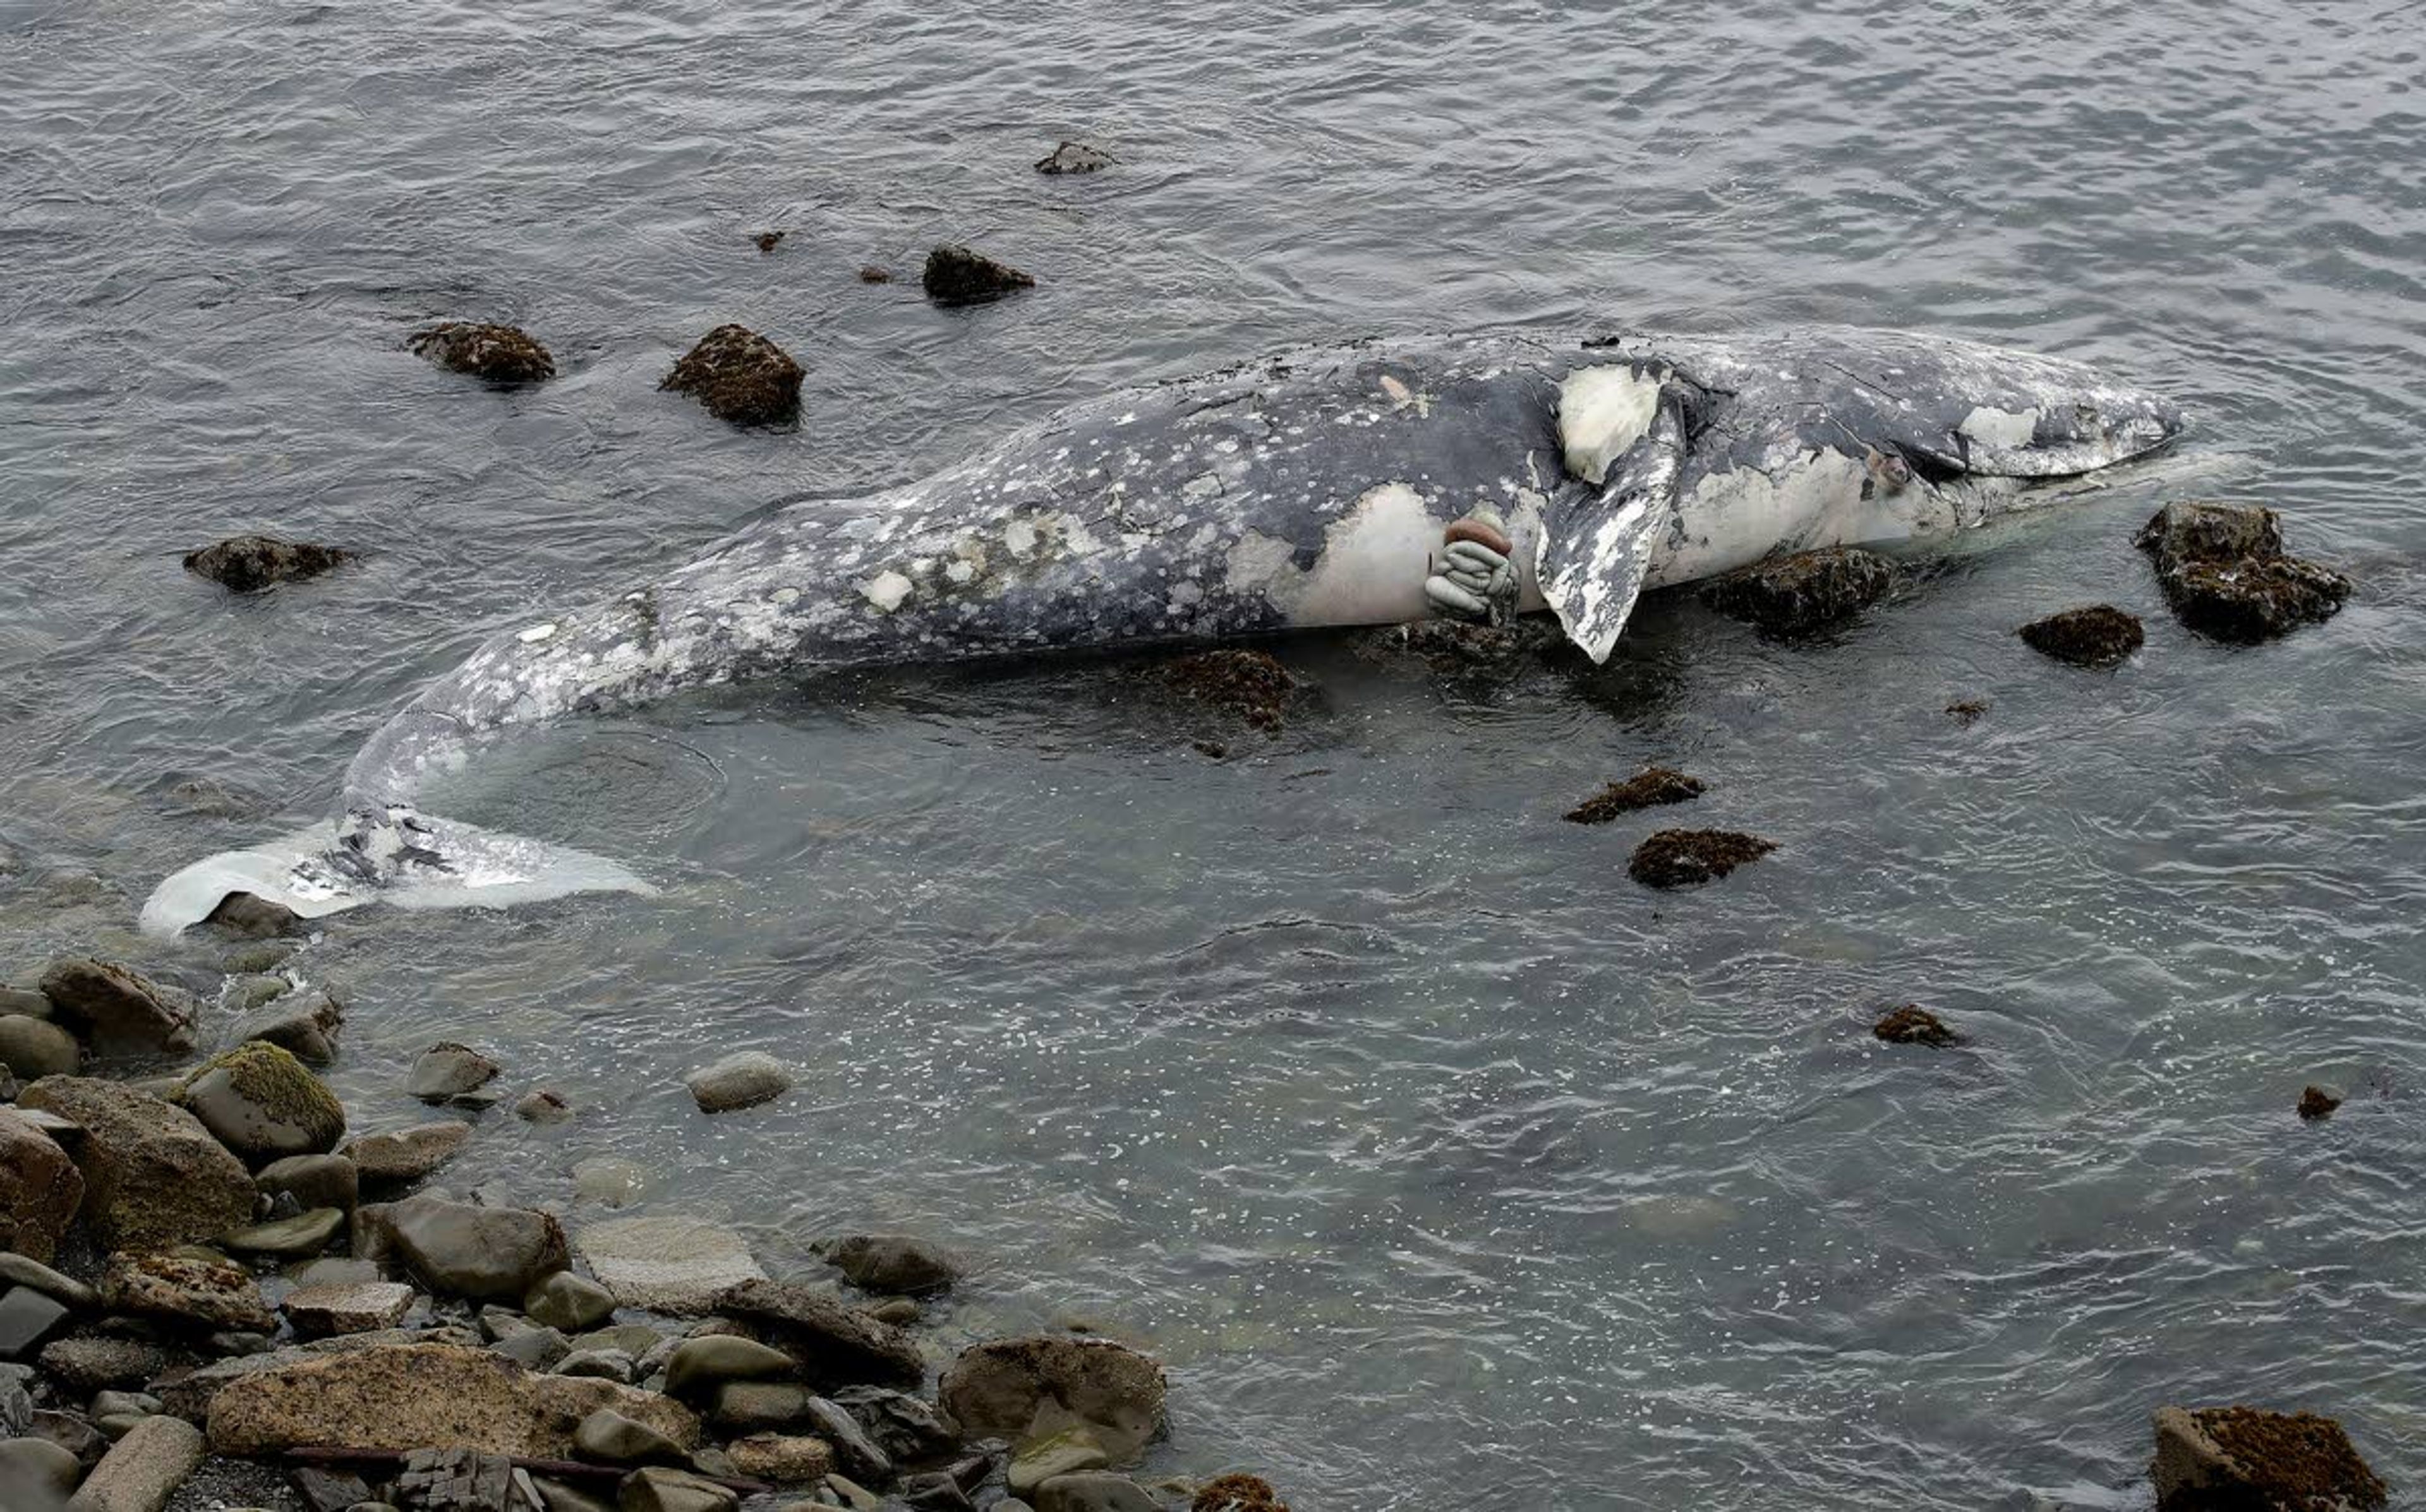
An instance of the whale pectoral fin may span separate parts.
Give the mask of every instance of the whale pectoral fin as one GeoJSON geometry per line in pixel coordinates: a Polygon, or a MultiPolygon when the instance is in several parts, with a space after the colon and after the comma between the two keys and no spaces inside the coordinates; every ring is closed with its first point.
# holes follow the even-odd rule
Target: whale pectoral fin
{"type": "Polygon", "coordinates": [[[1684,461],[1684,430],[1680,406],[1664,393],[1648,429],[1610,464],[1598,490],[1571,489],[1555,497],[1545,511],[1536,556],[1536,578],[1544,598],[1555,612],[1571,640],[1595,662],[1605,662],[1625,624],[1652,565],[1656,543],[1674,509],[1684,461]]]}

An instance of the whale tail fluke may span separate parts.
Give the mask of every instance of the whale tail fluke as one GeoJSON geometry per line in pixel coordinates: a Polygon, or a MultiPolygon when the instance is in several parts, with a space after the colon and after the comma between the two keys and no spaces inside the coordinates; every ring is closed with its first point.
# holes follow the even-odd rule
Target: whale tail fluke
{"type": "Polygon", "coordinates": [[[169,939],[211,917],[231,894],[247,893],[287,909],[304,919],[322,917],[376,902],[405,909],[504,908],[602,890],[652,895],[655,886],[616,861],[588,852],[436,816],[413,815],[410,849],[372,868],[342,845],[325,823],[248,849],[222,852],[191,863],[159,883],[144,906],[139,922],[144,933],[169,939]]]}

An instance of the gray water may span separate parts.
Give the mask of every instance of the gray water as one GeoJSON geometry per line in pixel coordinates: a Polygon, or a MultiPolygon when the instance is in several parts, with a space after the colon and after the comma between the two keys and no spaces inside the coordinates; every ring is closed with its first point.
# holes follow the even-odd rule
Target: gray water
{"type": "Polygon", "coordinates": [[[1306,340],[1481,327],[1738,329],[1811,320],[1929,328],[2087,359],[2192,406],[2200,491],[2262,498],[2360,587],[2338,619],[2258,651],[2203,644],[2167,619],[2128,533],[2170,491],[2143,484],[1994,535],[1825,644],[1779,647],[1675,594],[1648,601],[1611,664],[1442,684],[1312,639],[1284,649],[1314,694],[1276,738],[1168,708],[1123,667],[1046,665],[762,686],[525,743],[443,807],[636,861],[666,891],[494,914],[349,915],[295,959],[352,1001],[340,1087],[365,1128],[418,1116],[394,1089],[407,1055],[439,1036],[469,1037],[584,1110],[555,1131],[493,1118],[451,1182],[569,1205],[574,1161],[612,1155],[654,1173],[638,1212],[700,1213],[742,1226],[770,1269],[808,1274],[816,1238],[876,1225],[947,1237],[982,1260],[933,1345],[1081,1317],[1170,1362],[1174,1428],[1155,1472],[1261,1469],[1300,1509],[2143,1507],[2151,1407],[2240,1399],[2337,1413],[2406,1505],[2426,1504],[2426,1131],[2421,1131],[2426,607],[2426,16],[2413,3],[1746,4],[1710,8],[1093,6],[13,4],[0,22],[0,970],[22,977],[56,949],[115,950],[207,985],[219,947],[140,944],[132,909],[175,864],[309,822],[383,714],[502,624],[647,576],[778,499],[912,477],[1076,397],[1306,340]],[[1587,829],[1561,811],[1650,760],[1712,783],[1686,822],[1756,828],[1782,848],[1714,888],[1656,895],[1625,879],[1625,854],[1667,814],[1587,829]],[[705,329],[734,319],[770,333],[810,369],[798,433],[736,432],[654,384],[705,329]],[[179,553],[249,528],[362,547],[360,569],[244,602],[180,572],[179,553]],[[514,320],[554,346],[563,377],[508,395],[433,370],[401,346],[433,318],[514,320]],[[2146,651],[2111,676],[2038,660],[2012,627],[2096,600],[2149,616],[2146,651]],[[936,239],[968,238],[1037,274],[1035,293],[970,313],[926,305],[914,268],[936,239]],[[709,1122],[676,1078],[745,1045],[805,1069],[786,1102],[709,1122]],[[1879,1047],[1868,1021],[1919,999],[1974,1037],[1949,1053],[1879,1047]],[[1027,165],[1068,134],[1123,159],[1094,179],[1043,179],[1027,165]],[[2290,1114],[2306,1081],[2352,1094],[2327,1125],[2290,1114]]]}

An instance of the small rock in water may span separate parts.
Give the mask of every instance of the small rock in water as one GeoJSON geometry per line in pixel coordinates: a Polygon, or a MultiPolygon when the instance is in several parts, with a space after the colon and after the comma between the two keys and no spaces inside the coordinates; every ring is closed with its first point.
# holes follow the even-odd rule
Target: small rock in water
{"type": "Polygon", "coordinates": [[[539,382],[556,376],[553,358],[543,345],[516,327],[487,323],[447,322],[420,332],[408,339],[409,349],[452,371],[471,375],[501,387],[539,382]]]}
{"type": "Polygon", "coordinates": [[[1776,844],[1747,833],[1709,829],[1668,829],[1656,832],[1639,845],[1628,862],[1628,874],[1643,885],[1665,890],[1697,885],[1721,877],[1777,848],[1776,844]]]}
{"type": "Polygon", "coordinates": [[[480,1087],[500,1073],[500,1065],[466,1046],[453,1042],[442,1042],[422,1053],[408,1076],[406,1091],[426,1102],[439,1103],[480,1087]]]}
{"type": "Polygon", "coordinates": [[[692,1072],[684,1080],[702,1112],[712,1114],[739,1110],[769,1102],[791,1088],[794,1078],[781,1061],[762,1052],[741,1051],[692,1072]]]}
{"type": "Polygon", "coordinates": [[[2328,1118],[2340,1106],[2344,1099],[2329,1092],[2321,1086],[2311,1085],[2305,1087],[2297,1105],[2297,1113],[2302,1119],[2311,1121],[2328,1118]]]}
{"type": "Polygon", "coordinates": [[[1872,1027],[1873,1036],[1883,1041],[1900,1044],[1919,1044],[1936,1047],[1951,1046],[1963,1042],[1961,1037],[1933,1013],[1916,1005],[1905,1005],[1884,1016],[1872,1027]]]}
{"type": "Polygon", "coordinates": [[[1770,634],[1785,636],[1805,635],[1837,623],[1877,601],[1894,586],[1894,564],[1874,554],[1853,548],[1835,547],[1761,561],[1706,582],[1698,591],[1704,603],[1719,612],[1755,624],[1770,634]]]}
{"type": "Polygon", "coordinates": [[[1035,280],[1028,275],[985,256],[963,245],[943,244],[931,249],[923,268],[922,284],[929,298],[940,306],[958,307],[997,300],[1015,291],[1034,287],[1035,280]]]}
{"type": "Polygon", "coordinates": [[[2322,621],[2337,613],[2351,593],[2350,580],[2321,566],[2284,553],[2278,514],[2263,507],[2200,501],[2166,505],[2139,531],[2134,543],[2150,555],[2168,601],[2181,623],[2214,639],[2248,645],[2287,634],[2304,623],[2322,621]]]}
{"type": "Polygon", "coordinates": [[[1189,1512],[1289,1512],[1287,1504],[1280,1501],[1274,1488],[1265,1480],[1253,1474],[1232,1473],[1216,1477],[1200,1488],[1191,1502],[1189,1512]]]}
{"type": "Polygon", "coordinates": [[[554,1124],[568,1120],[574,1114],[567,1099],[552,1089],[541,1088],[528,1093],[515,1104],[513,1111],[517,1117],[527,1122],[543,1125],[554,1124]]]}
{"type": "Polygon", "coordinates": [[[98,1055],[148,1055],[191,1048],[197,1006],[188,993],[153,981],[122,965],[92,958],[64,958],[51,963],[40,979],[40,990],[52,1006],[52,1018],[88,1041],[98,1055]]]}
{"type": "Polygon", "coordinates": [[[360,1183],[366,1187],[399,1186],[425,1179],[458,1154],[471,1133],[471,1124],[459,1120],[441,1120],[406,1129],[358,1137],[347,1144],[341,1152],[358,1166],[360,1183]]]}
{"type": "Polygon", "coordinates": [[[2208,1408],[2159,1407],[2155,1416],[2156,1453],[2152,1471],[2159,1512],[2351,1512],[2386,1505],[2389,1491],[2354,1449],[2339,1422],[2305,1412],[2288,1414],[2244,1406],[2208,1408]]]}
{"type": "Polygon", "coordinates": [[[871,284],[885,284],[893,281],[893,275],[889,270],[875,265],[863,265],[858,271],[858,277],[861,282],[871,284]]]}
{"type": "Polygon", "coordinates": [[[237,592],[254,592],[277,584],[314,578],[354,559],[351,552],[317,543],[290,541],[267,536],[252,535],[232,538],[186,555],[182,563],[186,571],[237,592]]]}
{"type": "Polygon", "coordinates": [[[553,1215],[533,1210],[483,1207],[421,1196],[394,1204],[387,1218],[398,1254],[433,1290],[446,1295],[519,1303],[542,1278],[568,1267],[569,1256],[565,1235],[553,1215]]]}
{"type": "Polygon", "coordinates": [[[755,233],[752,238],[757,249],[763,254],[772,253],[784,239],[788,233],[784,230],[778,229],[755,233]]]}
{"type": "Polygon", "coordinates": [[[1038,172],[1050,175],[1083,174],[1095,172],[1117,162],[1109,153],[1081,142],[1062,140],[1054,151],[1034,165],[1038,172]]]}
{"type": "Polygon", "coordinates": [[[1581,824],[1604,824],[1623,814],[1647,808],[1688,801],[1706,791],[1701,780],[1668,768],[1651,765],[1631,779],[1611,784],[1564,815],[1567,821],[1581,824]]]}
{"type": "Polygon", "coordinates": [[[246,939],[263,939],[307,934],[307,922],[284,905],[244,892],[233,892],[224,896],[202,922],[228,936],[246,939]]]}
{"type": "Polygon", "coordinates": [[[1988,700],[1973,699],[1949,702],[1944,711],[1960,724],[1967,727],[1986,714],[1991,706],[1988,700]]]}
{"type": "Polygon", "coordinates": [[[1273,732],[1282,728],[1284,710],[1299,684],[1285,667],[1270,653],[1253,649],[1229,648],[1185,655],[1163,666],[1163,678],[1169,687],[1197,701],[1238,716],[1253,728],[1273,732]]]}
{"type": "Polygon", "coordinates": [[[246,1013],[223,1037],[223,1046],[233,1049],[253,1039],[275,1045],[308,1065],[327,1066],[335,1060],[336,1037],[344,1020],[342,1006],[323,989],[286,992],[246,1013]]]}
{"type": "Polygon", "coordinates": [[[2138,618],[2111,605],[2095,605],[2064,611],[2024,625],[2017,634],[2033,649],[2059,661],[2094,669],[2106,669],[2119,665],[2143,647],[2145,634],[2138,618]]]}
{"type": "Polygon", "coordinates": [[[853,1235],[836,1242],[828,1252],[828,1261],[863,1291],[917,1296],[948,1289],[962,1271],[957,1260],[941,1247],[914,1236],[892,1234],[853,1235]]]}
{"type": "Polygon", "coordinates": [[[55,1023],[23,1015],[0,1015],[0,1065],[26,1083],[50,1075],[73,1075],[81,1068],[82,1051],[72,1035],[55,1023]]]}
{"type": "Polygon", "coordinates": [[[772,341],[736,323],[714,329],[674,365],[658,388],[693,396],[716,417],[738,426],[776,426],[797,418],[803,371],[798,362],[772,341]]]}

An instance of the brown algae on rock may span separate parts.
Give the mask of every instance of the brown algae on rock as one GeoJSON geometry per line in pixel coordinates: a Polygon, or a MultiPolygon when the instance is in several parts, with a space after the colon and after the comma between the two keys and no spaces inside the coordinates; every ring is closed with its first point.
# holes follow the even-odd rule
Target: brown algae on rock
{"type": "Polygon", "coordinates": [[[2145,635],[2140,619],[2113,606],[2101,604],[2063,611],[2025,625],[2017,633],[2030,647],[2054,659],[2094,669],[2107,669],[2119,665],[2143,647],[2145,635]]]}
{"type": "Polygon", "coordinates": [[[2277,512],[2264,507],[2189,500],[2165,506],[2137,534],[2133,542],[2150,557],[2171,607],[2182,624],[2213,639],[2250,645],[2284,635],[2305,623],[2324,621],[2339,610],[2353,588],[2348,579],[2325,567],[2285,554],[2277,512]]]}
{"type": "Polygon", "coordinates": [[[1639,845],[1628,862],[1628,873],[1637,881],[1653,888],[1669,889],[1699,885],[1722,877],[1777,848],[1775,843],[1750,834],[1726,830],[1673,828],[1656,832],[1639,845]]]}
{"type": "Polygon", "coordinates": [[[497,386],[515,386],[542,381],[556,376],[556,367],[546,346],[516,327],[489,323],[447,322],[414,334],[408,341],[409,349],[452,371],[471,375],[497,386]]]}
{"type": "Polygon", "coordinates": [[[1579,824],[1600,824],[1642,809],[1688,801],[1706,791],[1703,781],[1673,769],[1654,765],[1623,781],[1610,783],[1603,791],[1574,808],[1563,816],[1567,821],[1579,824]]]}
{"type": "Polygon", "coordinates": [[[1898,1044],[1917,1044],[1941,1048],[1964,1043],[1964,1037],[1933,1013],[1916,1005],[1905,1005],[1882,1017],[1872,1027],[1872,1035],[1882,1041],[1898,1044]]]}
{"type": "Polygon", "coordinates": [[[1238,716],[1253,728],[1274,732],[1283,727],[1286,705],[1300,684],[1277,659],[1263,651],[1232,648],[1210,651],[1179,658],[1162,668],[1163,682],[1171,689],[1203,704],[1238,716]]]}
{"type": "Polygon", "coordinates": [[[269,536],[247,535],[229,539],[186,555],[183,559],[185,570],[238,592],[254,592],[279,583],[313,578],[354,559],[351,553],[328,545],[290,541],[269,536]]]}
{"type": "Polygon", "coordinates": [[[797,417],[803,369],[772,340],[735,323],[714,329],[674,365],[658,388],[693,396],[717,417],[738,426],[776,426],[789,423],[797,417]]]}
{"type": "Polygon", "coordinates": [[[1843,621],[1884,596],[1895,585],[1894,564],[1872,553],[1851,547],[1834,547],[1759,561],[1704,584],[1699,590],[1700,599],[1713,610],[1755,624],[1771,635],[1792,637],[1810,635],[1843,621]]]}
{"type": "Polygon", "coordinates": [[[958,244],[943,244],[931,249],[922,271],[922,284],[929,298],[939,306],[955,307],[994,301],[1016,291],[1034,287],[1036,281],[1027,274],[958,244]]]}
{"type": "Polygon", "coordinates": [[[2296,1107],[2297,1115],[2305,1121],[2316,1121],[2330,1118],[2345,1100],[2316,1085],[2309,1085],[2304,1088],[2296,1107]]]}
{"type": "Polygon", "coordinates": [[[2285,1413],[2246,1406],[2190,1409],[2168,1406],[2155,1414],[2156,1451],[2152,1471],[2159,1512],[2356,1512],[2387,1504],[2389,1489],[2359,1456],[2338,1421],[2308,1412],[2285,1413]]]}

